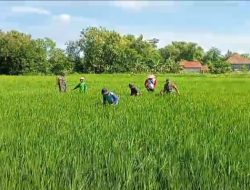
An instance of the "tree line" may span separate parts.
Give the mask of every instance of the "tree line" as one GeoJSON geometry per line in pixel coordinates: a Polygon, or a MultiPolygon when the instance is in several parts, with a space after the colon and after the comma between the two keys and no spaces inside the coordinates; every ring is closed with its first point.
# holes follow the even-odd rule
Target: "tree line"
{"type": "Polygon", "coordinates": [[[16,75],[25,74],[59,74],[63,72],[72,73],[115,73],[132,72],[136,73],[143,72],[154,72],[177,73],[181,71],[180,60],[186,60],[191,61],[196,60],[209,67],[211,73],[224,73],[230,71],[230,64],[225,61],[233,53],[228,51],[226,55],[222,55],[219,49],[213,47],[210,50],[206,51],[196,43],[190,42],[176,41],[169,44],[162,48],[157,48],[158,39],[145,40],[141,34],[139,37],[132,35],[122,35],[115,31],[107,29],[103,27],[89,27],[80,31],[80,36],[78,40],[66,42],[66,50],[58,48],[53,40],[48,38],[38,39],[33,39],[31,35],[15,31],[9,31],[5,32],[0,30],[0,74],[16,75]]]}

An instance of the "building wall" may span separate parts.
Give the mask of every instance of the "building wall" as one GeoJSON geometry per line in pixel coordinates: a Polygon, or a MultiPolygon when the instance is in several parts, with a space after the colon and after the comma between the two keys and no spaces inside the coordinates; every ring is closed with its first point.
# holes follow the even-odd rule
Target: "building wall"
{"type": "Polygon", "coordinates": [[[232,69],[236,71],[239,70],[241,70],[244,65],[247,65],[247,67],[250,71],[250,63],[248,64],[232,64],[232,69]]]}
{"type": "Polygon", "coordinates": [[[186,72],[193,72],[200,73],[201,72],[201,68],[183,68],[183,71],[186,72]]]}

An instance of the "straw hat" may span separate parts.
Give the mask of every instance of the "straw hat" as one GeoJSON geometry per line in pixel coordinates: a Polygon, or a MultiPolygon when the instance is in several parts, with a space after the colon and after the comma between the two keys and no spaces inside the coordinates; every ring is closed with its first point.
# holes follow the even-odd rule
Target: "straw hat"
{"type": "Polygon", "coordinates": [[[152,75],[152,74],[148,76],[148,78],[153,79],[155,78],[155,75],[152,75]]]}
{"type": "Polygon", "coordinates": [[[85,80],[85,78],[83,77],[81,77],[80,80],[85,80]]]}

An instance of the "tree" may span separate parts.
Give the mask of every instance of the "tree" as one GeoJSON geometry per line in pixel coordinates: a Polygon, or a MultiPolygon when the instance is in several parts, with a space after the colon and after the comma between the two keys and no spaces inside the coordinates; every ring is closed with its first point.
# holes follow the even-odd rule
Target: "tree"
{"type": "Polygon", "coordinates": [[[118,46],[120,38],[121,38],[119,34],[113,31],[109,31],[104,28],[100,27],[101,28],[94,27],[90,27],[81,31],[81,37],[79,41],[80,50],[84,53],[84,60],[86,67],[88,71],[94,71],[98,73],[105,72],[109,67],[110,66],[114,65],[117,59],[118,46]]]}
{"type": "Polygon", "coordinates": [[[84,63],[84,57],[83,59],[81,50],[78,39],[77,41],[70,41],[66,43],[67,47],[66,48],[66,54],[68,57],[70,61],[74,62],[74,65],[73,70],[76,72],[87,72],[87,70],[84,63]]]}
{"type": "Polygon", "coordinates": [[[163,48],[162,48],[159,50],[162,57],[163,57],[164,61],[170,59],[177,63],[178,62],[182,60],[186,60],[190,61],[197,60],[201,61],[203,59],[204,55],[204,50],[199,46],[195,43],[189,42],[172,42],[172,44],[168,45],[163,48]]]}
{"type": "Polygon", "coordinates": [[[233,52],[229,50],[228,50],[224,57],[226,58],[224,59],[227,59],[234,54],[233,53],[233,52]]]}
{"type": "MultiPolygon", "coordinates": [[[[109,72],[128,72],[133,70],[133,72],[136,67],[140,70],[143,69],[141,68],[155,70],[155,64],[158,64],[162,59],[154,44],[143,39],[142,35],[136,37],[132,35],[126,35],[124,36],[114,31],[110,31],[105,28],[101,27],[89,27],[89,28],[82,30],[80,38],[78,41],[79,50],[83,53],[84,61],[84,65],[89,73],[92,71],[96,73],[109,72]],[[146,65],[142,67],[138,67],[138,64],[143,64],[146,65]]],[[[72,48],[72,45],[68,45],[68,49],[76,51],[77,47],[72,48]]]]}
{"type": "Polygon", "coordinates": [[[221,51],[218,49],[214,47],[212,47],[205,55],[203,59],[203,61],[204,63],[209,65],[215,63],[219,62],[223,60],[223,56],[221,55],[221,51]]]}
{"type": "Polygon", "coordinates": [[[209,65],[210,72],[215,74],[226,73],[231,71],[231,65],[227,62],[223,60],[218,60],[220,61],[212,62],[214,63],[209,65]]]}
{"type": "Polygon", "coordinates": [[[51,69],[52,73],[57,74],[61,74],[63,72],[71,72],[73,68],[73,63],[66,57],[65,52],[61,49],[57,48],[53,50],[51,56],[49,60],[50,65],[52,66],[51,69]]]}
{"type": "Polygon", "coordinates": [[[50,60],[53,53],[56,48],[56,43],[52,40],[48,38],[43,38],[45,39],[39,39],[35,40],[35,49],[38,54],[39,56],[40,54],[40,60],[38,61],[37,62],[35,70],[35,72],[49,74],[47,73],[51,73],[52,66],[49,61],[50,60]]]}
{"type": "Polygon", "coordinates": [[[246,53],[240,55],[242,56],[249,59],[250,58],[250,54],[246,53]]]}
{"type": "Polygon", "coordinates": [[[36,62],[40,57],[39,52],[37,52],[35,47],[36,47],[34,40],[31,39],[31,36],[17,31],[11,31],[6,33],[2,32],[1,31],[0,40],[0,73],[3,74],[22,74],[28,72],[32,72],[36,63],[36,62]]]}
{"type": "Polygon", "coordinates": [[[38,73],[44,73],[46,74],[50,72],[50,67],[48,61],[50,53],[55,46],[55,43],[51,40],[47,38],[34,40],[31,36],[17,31],[11,31],[7,32],[0,32],[0,74],[13,74],[38,73]]]}

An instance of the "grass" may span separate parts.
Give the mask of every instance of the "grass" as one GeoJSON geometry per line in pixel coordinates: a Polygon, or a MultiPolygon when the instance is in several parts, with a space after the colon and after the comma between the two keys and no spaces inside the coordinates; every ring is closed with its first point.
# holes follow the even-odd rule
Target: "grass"
{"type": "MultiPolygon", "coordinates": [[[[0,76],[0,83],[0,183],[0,189],[118,189],[218,189],[235,190],[250,189],[250,93],[250,78],[246,75],[158,75],[159,85],[156,93],[152,94],[146,92],[143,86],[145,75],[140,75],[118,74],[120,75],[84,75],[87,79],[89,89],[87,94],[81,94],[77,91],[71,91],[65,94],[60,94],[55,86],[55,77],[31,76],[0,76]],[[102,99],[100,91],[103,86],[110,89],[119,95],[121,99],[119,106],[102,106],[102,99]],[[181,96],[158,96],[166,77],[174,81],[180,89],[181,96]],[[142,97],[130,97],[128,86],[130,82],[135,83],[143,92],[142,97]]],[[[67,77],[71,90],[79,80],[79,74],[67,77]]]]}

